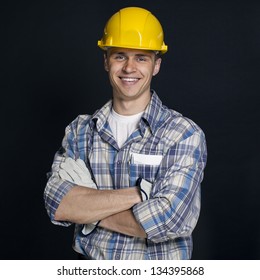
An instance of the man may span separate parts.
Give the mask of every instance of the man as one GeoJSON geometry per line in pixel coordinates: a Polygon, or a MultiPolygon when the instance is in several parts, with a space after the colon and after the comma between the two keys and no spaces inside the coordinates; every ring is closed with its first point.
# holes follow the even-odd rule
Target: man
{"type": "Polygon", "coordinates": [[[192,232],[198,220],[200,208],[200,187],[206,162],[206,147],[204,133],[195,123],[163,105],[154,90],[150,88],[152,77],[159,72],[162,60],[160,56],[167,51],[163,36],[163,30],[157,18],[145,9],[135,7],[123,8],[111,17],[106,25],[103,37],[97,44],[104,50],[104,66],[108,74],[112,88],[113,98],[93,115],[80,115],[67,127],[61,150],[56,153],[52,168],[52,174],[47,183],[44,194],[46,209],[53,223],[66,226],[76,223],[73,249],[88,259],[190,259],[192,251],[192,232]]]}

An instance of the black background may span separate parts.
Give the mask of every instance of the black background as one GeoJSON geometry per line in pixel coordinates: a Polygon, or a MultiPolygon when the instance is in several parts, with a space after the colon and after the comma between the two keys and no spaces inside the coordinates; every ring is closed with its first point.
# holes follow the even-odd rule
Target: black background
{"type": "Polygon", "coordinates": [[[208,148],[208,162],[202,187],[202,206],[200,219],[194,233],[194,248],[193,259],[260,259],[259,206],[259,109],[259,89],[260,1],[122,1],[55,1],[9,1],[1,6],[1,160],[1,191],[0,210],[1,216],[0,259],[75,259],[76,255],[71,248],[73,227],[65,228],[51,224],[44,207],[43,193],[46,182],[46,174],[50,169],[54,154],[59,147],[66,127],[78,114],[91,114],[111,97],[111,90],[106,73],[103,68],[103,56],[96,43],[101,38],[105,22],[115,11],[127,6],[140,6],[151,10],[162,23],[165,33],[165,41],[169,48],[168,53],[164,55],[161,70],[154,80],[152,86],[165,104],[195,121],[205,131],[208,148]]]}

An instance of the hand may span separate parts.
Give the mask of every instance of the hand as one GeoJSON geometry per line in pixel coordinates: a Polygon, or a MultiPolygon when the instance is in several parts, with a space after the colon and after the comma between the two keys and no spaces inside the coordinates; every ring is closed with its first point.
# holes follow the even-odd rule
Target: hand
{"type": "Polygon", "coordinates": [[[142,201],[148,200],[150,197],[150,196],[152,185],[151,183],[140,177],[139,179],[138,177],[136,184],[140,189],[141,194],[142,198],[142,201]]]}
{"type": "MultiPolygon", "coordinates": [[[[76,161],[69,157],[65,159],[65,161],[61,163],[59,173],[60,178],[76,184],[77,185],[90,188],[97,189],[97,187],[93,180],[92,181],[91,175],[88,169],[83,160],[79,159],[76,160],[76,161]]],[[[99,222],[99,221],[89,224],[85,224],[82,230],[82,234],[86,235],[90,234],[97,226],[99,222]]]]}

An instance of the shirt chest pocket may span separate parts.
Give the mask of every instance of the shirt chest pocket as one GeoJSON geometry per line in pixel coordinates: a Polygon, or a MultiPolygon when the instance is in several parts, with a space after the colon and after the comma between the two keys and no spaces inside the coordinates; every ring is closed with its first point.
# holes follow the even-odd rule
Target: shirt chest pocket
{"type": "Polygon", "coordinates": [[[130,186],[135,186],[136,184],[137,179],[140,177],[152,183],[155,181],[156,177],[159,167],[158,165],[139,164],[130,164],[130,186]]]}

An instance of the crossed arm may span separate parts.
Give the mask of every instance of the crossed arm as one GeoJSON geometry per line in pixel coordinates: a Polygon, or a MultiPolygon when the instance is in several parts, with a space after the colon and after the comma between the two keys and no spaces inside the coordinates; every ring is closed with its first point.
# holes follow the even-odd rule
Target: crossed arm
{"type": "Polygon", "coordinates": [[[125,189],[111,190],[100,190],[88,188],[78,182],[70,183],[64,181],[61,183],[57,175],[60,169],[59,166],[62,161],[59,157],[64,155],[58,155],[53,164],[53,174],[45,191],[45,198],[46,208],[53,222],[58,221],[65,222],[64,225],[69,225],[69,222],[74,223],[86,224],[100,221],[99,226],[114,231],[137,237],[146,237],[155,242],[162,242],[169,239],[173,239],[182,236],[189,236],[196,225],[199,216],[200,204],[200,184],[203,178],[203,172],[206,162],[206,147],[204,135],[196,132],[173,146],[169,151],[169,159],[174,160],[174,164],[169,160],[169,166],[165,175],[167,178],[167,182],[157,181],[158,185],[163,184],[159,191],[146,203],[138,203],[142,201],[138,188],[133,187],[125,189]],[[142,227],[146,225],[145,232],[142,227]],[[164,226],[167,220],[167,227],[164,226]]]}
{"type": "MultiPolygon", "coordinates": [[[[134,205],[142,201],[140,189],[135,187],[113,190],[98,190],[96,184],[92,179],[89,170],[81,159],[74,160],[71,158],[67,158],[60,164],[58,174],[61,179],[74,183],[74,186],[62,199],[55,213],[54,219],[57,221],[66,221],[81,224],[86,224],[88,225],[99,221],[99,226],[114,231],[133,236],[146,237],[146,233],[136,220],[131,209],[134,205]]],[[[87,233],[90,229],[88,226],[87,233]]]]}
{"type": "Polygon", "coordinates": [[[135,187],[117,190],[98,190],[80,186],[74,186],[63,198],[55,214],[55,220],[60,221],[68,221],[76,223],[85,224],[91,223],[100,220],[99,226],[103,227],[110,230],[134,236],[146,238],[146,233],[136,220],[130,208],[141,201],[140,191],[135,187]]]}

